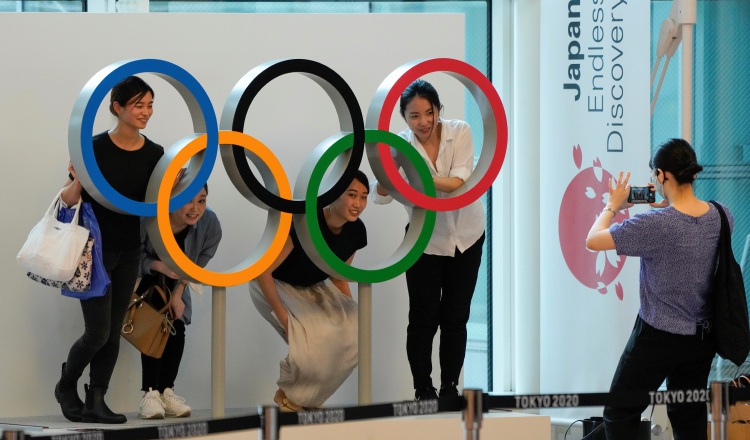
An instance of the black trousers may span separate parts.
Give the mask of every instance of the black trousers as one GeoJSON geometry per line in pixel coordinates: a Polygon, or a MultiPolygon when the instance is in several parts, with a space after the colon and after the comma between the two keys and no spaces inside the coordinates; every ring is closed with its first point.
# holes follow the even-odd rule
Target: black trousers
{"type": "Polygon", "coordinates": [[[90,383],[92,388],[107,388],[111,378],[119,353],[120,331],[124,317],[139,271],[141,255],[141,247],[125,252],[109,252],[103,249],[103,261],[111,282],[104,296],[80,301],[83,314],[85,328],[82,336],[74,343],[69,352],[65,372],[66,380],[77,380],[82,374],[86,366],[90,364],[90,383]]]}
{"type": "Polygon", "coordinates": [[[155,358],[141,354],[142,372],[142,389],[145,393],[149,388],[163,393],[166,388],[174,388],[174,383],[176,379],[183,354],[185,345],[185,323],[180,319],[176,319],[173,323],[176,333],[168,338],[163,354],[161,358],[155,358]]]}
{"type": "MultiPolygon", "coordinates": [[[[638,318],[615,373],[610,392],[656,391],[666,378],[667,390],[706,389],[712,361],[716,353],[714,339],[709,330],[698,327],[696,335],[679,335],[656,329],[638,318]]],[[[706,403],[699,402],[694,404],[667,404],[667,413],[671,423],[675,440],[707,440],[707,408],[706,403]]],[[[631,440],[636,438],[641,414],[648,406],[626,408],[618,407],[604,407],[604,422],[608,440],[631,440]]]]}
{"type": "Polygon", "coordinates": [[[467,338],[466,326],[470,313],[470,305],[477,279],[482,256],[482,248],[485,238],[484,234],[462,254],[457,249],[454,256],[440,256],[423,254],[413,266],[406,271],[406,278],[409,297],[409,318],[406,347],[415,389],[432,387],[432,349],[434,336],[440,327],[440,343],[439,354],[442,385],[457,383],[464,361],[467,338]]]}

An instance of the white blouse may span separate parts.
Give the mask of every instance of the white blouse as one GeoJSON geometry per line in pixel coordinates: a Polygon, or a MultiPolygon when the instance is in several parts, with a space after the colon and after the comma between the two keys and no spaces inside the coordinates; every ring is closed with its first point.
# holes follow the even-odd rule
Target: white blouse
{"type": "MultiPolygon", "coordinates": [[[[426,162],[433,177],[457,177],[466,181],[472,173],[474,158],[474,146],[470,127],[465,121],[440,119],[441,133],[441,141],[435,167],[429,158],[424,148],[410,129],[403,130],[399,135],[413,145],[426,162]]],[[[454,256],[456,247],[462,253],[476,242],[484,234],[485,224],[485,216],[481,200],[477,200],[466,206],[454,211],[437,211],[435,228],[430,241],[424,253],[443,256],[454,256]]],[[[375,204],[387,204],[393,200],[393,196],[381,196],[376,192],[377,180],[371,183],[370,193],[375,204]]],[[[452,194],[437,191],[437,198],[448,198],[452,194]]],[[[405,206],[410,219],[411,217],[411,207],[405,206]]],[[[406,178],[402,169],[401,174],[406,178]]]]}

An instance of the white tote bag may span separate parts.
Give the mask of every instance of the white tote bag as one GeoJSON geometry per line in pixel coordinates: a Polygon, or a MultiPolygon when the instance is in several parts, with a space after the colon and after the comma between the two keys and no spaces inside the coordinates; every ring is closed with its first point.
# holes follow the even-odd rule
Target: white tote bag
{"type": "Polygon", "coordinates": [[[63,281],[68,281],[72,279],[79,264],[82,252],[89,236],[89,230],[79,225],[80,203],[73,207],[76,211],[71,223],[63,223],[57,220],[58,211],[62,205],[61,190],[53,200],[49,208],[40,222],[31,230],[26,241],[17,256],[18,263],[27,271],[50,280],[63,281]]]}

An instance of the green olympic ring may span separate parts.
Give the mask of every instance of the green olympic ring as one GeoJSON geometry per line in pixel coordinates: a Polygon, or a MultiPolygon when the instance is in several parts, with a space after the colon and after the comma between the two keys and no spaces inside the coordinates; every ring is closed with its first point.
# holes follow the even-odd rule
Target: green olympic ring
{"type": "MultiPolygon", "coordinates": [[[[436,211],[430,210],[415,206],[412,211],[409,228],[401,244],[391,256],[385,261],[370,269],[361,269],[349,265],[334,254],[324,239],[318,220],[318,191],[330,164],[341,154],[353,146],[353,133],[334,141],[329,147],[325,141],[317,147],[304,163],[294,189],[294,196],[305,199],[305,213],[293,215],[294,225],[303,248],[314,264],[330,275],[339,278],[358,283],[377,283],[392,279],[403,273],[416,262],[426,248],[432,235],[436,219],[436,211]]],[[[411,144],[396,134],[387,131],[367,129],[365,133],[365,141],[368,147],[376,147],[377,143],[387,144],[402,153],[409,163],[399,163],[407,175],[409,182],[414,182],[418,190],[429,196],[435,197],[436,192],[430,171],[424,160],[411,144]]]]}

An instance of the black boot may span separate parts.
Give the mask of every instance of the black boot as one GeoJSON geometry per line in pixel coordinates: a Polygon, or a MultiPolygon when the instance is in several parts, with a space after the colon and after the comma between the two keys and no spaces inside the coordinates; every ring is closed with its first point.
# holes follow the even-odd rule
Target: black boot
{"type": "Polygon", "coordinates": [[[65,418],[73,422],[81,422],[81,412],[84,406],[84,402],[79,397],[77,389],[77,378],[66,377],[65,367],[66,363],[62,363],[62,368],[61,377],[55,387],[54,394],[61,407],[62,412],[65,418]]]}
{"type": "Polygon", "coordinates": [[[91,387],[90,389],[86,383],[84,386],[86,394],[86,401],[81,413],[82,422],[87,423],[97,423],[116,424],[125,423],[127,420],[124,415],[115,413],[110,410],[104,401],[104,396],[106,392],[106,388],[100,387],[91,387]]]}

